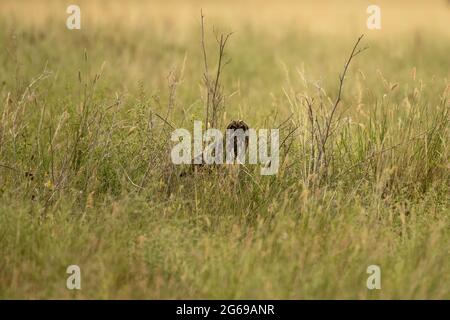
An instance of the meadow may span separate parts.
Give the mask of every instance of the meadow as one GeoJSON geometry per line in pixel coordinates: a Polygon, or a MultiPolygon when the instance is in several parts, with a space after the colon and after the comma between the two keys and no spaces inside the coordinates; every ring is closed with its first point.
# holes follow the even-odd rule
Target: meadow
{"type": "Polygon", "coordinates": [[[450,299],[450,57],[450,7],[447,1],[379,1],[382,12],[382,30],[368,30],[366,25],[368,1],[235,1],[158,1],[77,1],[81,9],[81,30],[66,29],[68,1],[0,1],[0,299],[450,299]],[[206,105],[217,110],[215,124],[221,130],[232,119],[243,119],[253,128],[279,128],[281,133],[280,168],[277,175],[261,176],[258,165],[222,166],[203,172],[181,175],[186,166],[174,166],[170,158],[173,128],[192,129],[194,120],[204,120],[206,105]],[[81,290],[66,289],[67,266],[78,265],[81,270],[81,290]],[[369,265],[381,267],[381,290],[369,290],[366,285],[369,265]],[[344,78],[340,77],[359,36],[365,34],[355,50],[369,47],[352,58],[344,78]],[[231,33],[224,49],[223,59],[219,64],[220,36],[231,33]],[[217,84],[219,94],[211,99],[211,84],[217,84]],[[200,10],[204,13],[203,38],[200,10]],[[208,69],[205,73],[205,51],[208,69]]]}

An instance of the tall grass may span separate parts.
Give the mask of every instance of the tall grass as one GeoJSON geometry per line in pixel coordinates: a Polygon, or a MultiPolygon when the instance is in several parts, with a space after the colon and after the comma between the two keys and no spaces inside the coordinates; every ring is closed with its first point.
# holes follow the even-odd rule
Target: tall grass
{"type": "Polygon", "coordinates": [[[356,39],[343,35],[339,44],[330,36],[292,30],[276,37],[260,29],[242,29],[230,38],[226,49],[216,43],[210,20],[206,20],[206,52],[213,53],[225,49],[226,56],[233,59],[223,69],[210,61],[210,70],[221,70],[220,101],[206,79],[200,25],[189,27],[186,38],[173,38],[152,29],[91,29],[70,33],[51,20],[33,29],[4,19],[0,31],[0,109],[0,298],[450,298],[448,289],[450,269],[448,261],[449,242],[449,62],[446,55],[450,45],[432,33],[396,35],[395,43],[366,36],[363,41],[371,48],[357,57],[348,69],[336,116],[330,119],[329,107],[340,95],[339,74],[356,39]],[[205,119],[205,105],[213,107],[215,102],[220,109],[213,121],[216,125],[240,117],[255,128],[280,128],[282,136],[280,171],[276,176],[260,176],[258,167],[247,165],[234,172],[223,167],[180,178],[181,169],[170,162],[170,134],[173,128],[191,128],[193,121],[205,119]],[[73,263],[82,267],[82,291],[66,290],[66,268],[73,263]],[[330,121],[330,135],[326,137],[326,165],[317,166],[320,136],[314,124],[330,121]],[[371,291],[366,288],[366,268],[375,263],[382,269],[382,289],[371,291]]]}

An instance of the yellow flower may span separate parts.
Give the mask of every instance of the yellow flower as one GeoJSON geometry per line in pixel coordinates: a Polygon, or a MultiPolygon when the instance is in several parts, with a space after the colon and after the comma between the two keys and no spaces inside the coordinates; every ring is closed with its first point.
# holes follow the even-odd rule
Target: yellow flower
{"type": "Polygon", "coordinates": [[[53,189],[53,184],[51,180],[48,180],[45,184],[44,182],[44,186],[49,189],[53,189]]]}

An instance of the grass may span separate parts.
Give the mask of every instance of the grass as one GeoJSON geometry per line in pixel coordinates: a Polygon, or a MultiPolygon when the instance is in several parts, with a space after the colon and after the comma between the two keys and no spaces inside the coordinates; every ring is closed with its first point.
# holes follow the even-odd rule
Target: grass
{"type": "MultiPolygon", "coordinates": [[[[394,299],[449,299],[450,200],[449,97],[450,44],[446,29],[423,30],[413,16],[420,4],[411,5],[409,30],[401,24],[400,31],[383,30],[381,35],[361,28],[348,33],[348,24],[311,29],[312,21],[299,24],[267,24],[268,13],[260,24],[249,3],[237,17],[229,18],[225,4],[205,5],[206,42],[211,70],[217,65],[213,24],[225,33],[235,30],[224,51],[231,60],[221,74],[224,112],[219,120],[223,128],[229,120],[242,118],[254,128],[282,128],[281,168],[277,176],[260,176],[257,165],[238,170],[219,169],[179,178],[183,169],[170,164],[170,126],[191,129],[194,120],[204,120],[208,88],[204,85],[199,2],[177,6],[175,1],[154,4],[153,20],[107,20],[121,13],[110,9],[101,12],[101,2],[83,2],[81,6],[86,22],[80,31],[70,31],[64,28],[64,4],[52,2],[47,13],[37,2],[3,2],[0,24],[0,280],[0,298],[173,299],[177,298],[394,299]],[[319,107],[337,99],[340,73],[359,34],[367,33],[361,44],[370,48],[354,58],[350,65],[326,147],[326,160],[317,165],[317,130],[309,121],[307,100],[311,102],[317,122],[329,120],[329,109],[319,107]],[[81,290],[70,291],[66,287],[66,268],[73,263],[81,267],[81,290]],[[367,290],[367,266],[375,264],[382,268],[382,290],[367,290]],[[34,5],[39,13],[28,20],[25,11],[34,5]],[[177,18],[182,27],[168,23],[177,18]]],[[[263,11],[289,12],[289,0],[285,6],[266,3],[263,11]]],[[[440,13],[434,23],[440,26],[441,2],[435,1],[428,8],[440,13]]],[[[136,2],[120,12],[142,11],[136,2]]],[[[364,22],[365,9],[353,13],[364,22]]],[[[317,7],[307,7],[326,11],[326,2],[317,7]]]]}

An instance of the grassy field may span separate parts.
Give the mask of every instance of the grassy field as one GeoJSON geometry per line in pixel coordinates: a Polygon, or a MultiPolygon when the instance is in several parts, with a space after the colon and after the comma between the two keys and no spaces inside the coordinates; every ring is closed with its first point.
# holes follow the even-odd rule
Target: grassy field
{"type": "Polygon", "coordinates": [[[382,12],[382,30],[370,31],[366,27],[368,1],[241,1],[77,1],[81,8],[81,30],[68,30],[65,25],[69,1],[10,1],[0,1],[0,298],[105,299],[245,298],[254,299],[450,299],[450,82],[450,7],[447,1],[379,1],[382,12]],[[200,7],[205,15],[205,40],[211,79],[218,62],[216,34],[233,32],[225,49],[227,63],[221,75],[220,130],[232,119],[243,119],[254,128],[281,128],[281,165],[277,176],[260,176],[259,166],[223,167],[179,177],[184,168],[172,165],[170,135],[174,127],[192,130],[193,120],[204,120],[207,95],[201,39],[200,7]],[[359,47],[370,47],[351,60],[335,115],[330,116],[339,91],[339,76],[359,35],[365,34],[359,47]],[[75,264],[81,267],[81,290],[66,289],[66,267],[75,264]],[[382,273],[382,290],[367,290],[368,265],[379,265],[382,273]],[[331,132],[323,145],[320,138],[328,122],[331,132]]]}

